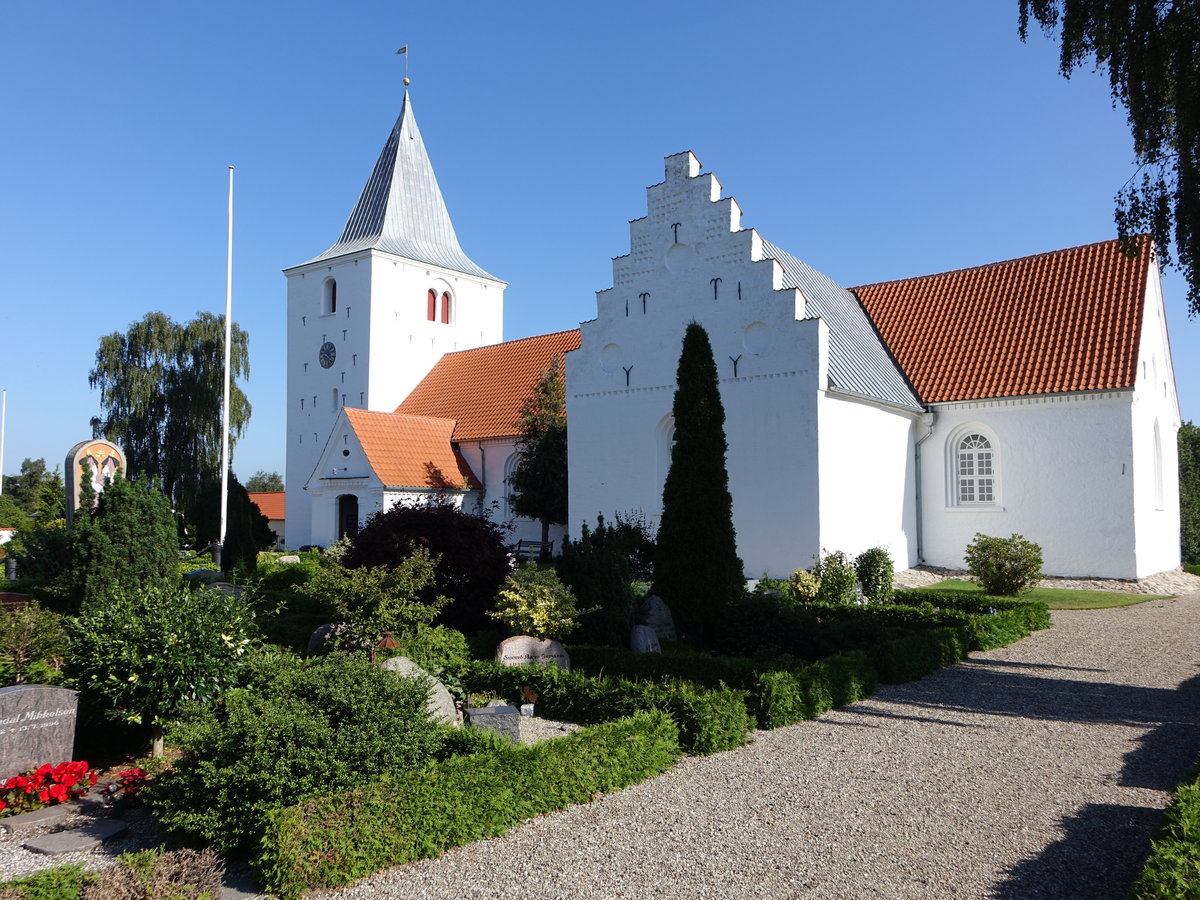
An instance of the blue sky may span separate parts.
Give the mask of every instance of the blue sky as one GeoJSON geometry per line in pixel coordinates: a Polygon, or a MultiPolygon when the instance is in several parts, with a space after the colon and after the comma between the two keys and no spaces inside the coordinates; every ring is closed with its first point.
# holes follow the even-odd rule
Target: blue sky
{"type": "MultiPolygon", "coordinates": [[[[937,272],[1107,239],[1113,235],[1112,197],[1131,173],[1132,148],[1122,111],[1111,108],[1105,77],[1084,71],[1066,81],[1057,74],[1057,46],[1040,34],[1018,41],[1016,0],[823,3],[634,2],[413,4],[378,0],[168,3],[67,1],[7,5],[0,57],[5,139],[0,142],[0,244],[6,253],[0,386],[8,390],[4,472],[16,473],[24,456],[59,464],[100,408],[87,380],[99,338],[157,309],[181,321],[224,305],[227,165],[236,166],[234,317],[250,334],[253,418],[233,457],[243,479],[259,469],[284,471],[284,269],[334,244],[400,108],[404,63],[395,48],[408,44],[412,103],[463,247],[479,265],[506,281],[506,338],[570,328],[595,315],[594,293],[611,285],[611,258],[628,251],[628,221],[645,213],[645,186],[661,181],[663,156],[691,149],[739,202],[748,226],[846,286],[937,272]]],[[[1164,283],[1183,418],[1200,419],[1200,322],[1188,321],[1179,274],[1167,272],[1164,283]]]]}

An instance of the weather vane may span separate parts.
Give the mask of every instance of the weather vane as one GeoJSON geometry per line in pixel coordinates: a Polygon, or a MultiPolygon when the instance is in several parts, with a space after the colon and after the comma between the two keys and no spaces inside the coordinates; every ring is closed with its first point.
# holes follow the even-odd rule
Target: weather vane
{"type": "Polygon", "coordinates": [[[404,45],[396,51],[397,55],[401,55],[404,56],[405,68],[405,74],[403,80],[403,84],[407,87],[410,83],[410,79],[408,76],[408,45],[404,45]]]}

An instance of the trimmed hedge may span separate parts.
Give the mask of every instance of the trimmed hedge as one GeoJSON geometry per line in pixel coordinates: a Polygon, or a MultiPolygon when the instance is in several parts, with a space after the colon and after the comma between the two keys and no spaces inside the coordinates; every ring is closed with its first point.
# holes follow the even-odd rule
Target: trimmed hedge
{"type": "Polygon", "coordinates": [[[676,726],[666,714],[650,710],[529,747],[496,745],[490,752],[451,758],[401,776],[384,778],[339,794],[314,798],[271,814],[257,863],[267,888],[287,900],[309,889],[340,886],[387,867],[438,855],[448,848],[499,835],[529,818],[590,800],[598,793],[615,791],[670,769],[681,754],[676,726]]]}
{"type": "Polygon", "coordinates": [[[1177,788],[1152,841],[1150,855],[1142,871],[1133,886],[1132,900],[1170,900],[1200,897],[1200,776],[1177,788]]]}
{"type": "Polygon", "coordinates": [[[867,652],[877,672],[879,681],[890,684],[899,684],[919,679],[941,667],[952,665],[964,659],[971,648],[971,637],[966,627],[956,626],[925,630],[878,645],[867,652]]]}
{"type": "Polygon", "coordinates": [[[746,708],[746,691],[722,687],[707,689],[687,681],[637,682],[614,678],[599,679],[549,666],[508,667],[492,662],[474,662],[463,676],[463,684],[468,692],[492,692],[509,699],[519,698],[522,686],[528,686],[538,693],[537,707],[540,715],[589,725],[609,721],[644,710],[656,709],[667,713],[678,725],[680,746],[689,755],[703,755],[734,748],[747,742],[752,720],[746,708]]]}

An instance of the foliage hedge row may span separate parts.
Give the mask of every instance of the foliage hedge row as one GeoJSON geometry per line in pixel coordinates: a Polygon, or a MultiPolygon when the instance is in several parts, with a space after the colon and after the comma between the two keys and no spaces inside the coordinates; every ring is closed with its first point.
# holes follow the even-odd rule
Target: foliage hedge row
{"type": "Polygon", "coordinates": [[[1200,896],[1200,775],[1194,780],[1184,784],[1177,789],[1151,844],[1150,856],[1134,885],[1132,900],[1173,900],[1179,898],[1200,896]]]}
{"type": "Polygon", "coordinates": [[[681,755],[676,726],[665,713],[650,711],[596,726],[565,737],[528,746],[496,745],[490,752],[449,758],[409,773],[383,778],[339,794],[317,797],[270,814],[258,863],[267,888],[283,898],[296,898],[306,889],[341,886],[380,869],[438,855],[451,847],[499,835],[526,819],[592,799],[598,793],[615,791],[668,770],[681,755]]]}
{"type": "Polygon", "coordinates": [[[518,698],[526,685],[538,693],[537,708],[540,715],[587,725],[605,722],[646,710],[660,710],[668,714],[678,726],[680,747],[690,755],[705,755],[733,748],[746,743],[752,720],[747,708],[745,691],[721,686],[710,689],[680,679],[638,682],[615,678],[597,679],[579,672],[568,672],[552,666],[507,667],[493,662],[473,662],[463,677],[464,688],[470,692],[492,692],[509,699],[518,698]]]}

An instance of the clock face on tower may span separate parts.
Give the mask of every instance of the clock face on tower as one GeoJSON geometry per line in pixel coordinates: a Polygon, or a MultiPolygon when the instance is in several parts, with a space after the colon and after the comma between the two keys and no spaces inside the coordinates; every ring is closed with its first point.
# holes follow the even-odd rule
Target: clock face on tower
{"type": "Polygon", "coordinates": [[[330,368],[333,364],[336,358],[336,349],[333,343],[327,341],[321,345],[319,349],[318,358],[321,366],[325,368],[330,368]]]}

